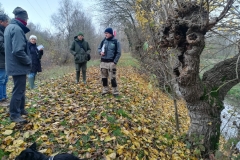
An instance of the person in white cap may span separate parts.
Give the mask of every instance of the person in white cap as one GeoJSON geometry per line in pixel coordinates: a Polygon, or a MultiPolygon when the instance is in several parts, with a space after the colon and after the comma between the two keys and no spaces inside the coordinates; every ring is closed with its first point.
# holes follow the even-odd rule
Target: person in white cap
{"type": "Polygon", "coordinates": [[[41,60],[43,53],[43,49],[38,49],[36,44],[37,40],[37,37],[35,35],[31,35],[29,38],[29,42],[28,44],[29,48],[32,61],[32,66],[30,74],[26,75],[28,76],[28,80],[30,85],[30,88],[33,89],[36,87],[34,83],[35,83],[35,78],[37,74],[37,72],[41,72],[42,71],[41,64],[41,60]]]}

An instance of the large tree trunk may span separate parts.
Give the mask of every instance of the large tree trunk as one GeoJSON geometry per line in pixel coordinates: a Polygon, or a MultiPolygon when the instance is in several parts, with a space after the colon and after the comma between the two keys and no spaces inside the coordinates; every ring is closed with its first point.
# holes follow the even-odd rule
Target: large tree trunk
{"type": "Polygon", "coordinates": [[[178,4],[182,7],[176,10],[177,18],[169,18],[167,22],[163,27],[161,33],[161,42],[160,46],[163,48],[172,47],[177,49],[176,57],[177,61],[174,70],[181,94],[186,101],[191,121],[188,133],[189,141],[194,148],[198,148],[202,156],[206,158],[218,148],[217,144],[219,141],[221,120],[220,118],[220,114],[223,108],[223,101],[225,96],[230,89],[240,81],[240,80],[237,74],[240,74],[240,69],[235,68],[240,68],[239,57],[237,56],[219,63],[212,69],[205,73],[202,80],[199,78],[199,72],[200,56],[205,46],[204,36],[210,27],[216,23],[218,19],[214,22],[209,23],[207,12],[199,6],[193,3],[185,3],[178,4]]]}
{"type": "MultiPolygon", "coordinates": [[[[188,43],[187,50],[183,54],[182,66],[180,68],[180,74],[177,79],[178,85],[179,85],[179,89],[183,97],[186,101],[189,112],[191,123],[188,133],[189,137],[189,141],[191,142],[192,146],[198,148],[203,156],[208,156],[212,152],[214,152],[217,148],[216,144],[219,140],[220,132],[220,126],[221,122],[220,115],[222,108],[218,105],[221,104],[222,106],[222,102],[210,104],[208,98],[204,97],[206,90],[202,82],[199,77],[199,72],[200,56],[205,46],[204,39],[204,35],[201,33],[192,32],[187,35],[186,39],[188,43]]],[[[178,51],[181,52],[182,50],[178,51]]]]}

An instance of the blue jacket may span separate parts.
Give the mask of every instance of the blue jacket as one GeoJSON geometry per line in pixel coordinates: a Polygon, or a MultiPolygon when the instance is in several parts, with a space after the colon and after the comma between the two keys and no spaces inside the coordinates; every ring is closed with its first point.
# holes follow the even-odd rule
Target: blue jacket
{"type": "MultiPolygon", "coordinates": [[[[113,63],[117,64],[119,59],[120,59],[121,53],[121,47],[119,41],[117,41],[114,37],[109,39],[104,39],[103,41],[104,51],[105,55],[101,57],[101,61],[104,62],[115,62],[113,63]],[[117,50],[116,48],[117,46],[117,50]],[[118,43],[115,43],[116,42],[118,43]]],[[[101,53],[102,49],[101,43],[98,48],[99,55],[101,53]]]]}
{"type": "Polygon", "coordinates": [[[32,64],[28,46],[28,43],[25,34],[30,31],[30,30],[19,21],[15,19],[12,19],[10,23],[6,28],[4,34],[5,57],[6,63],[6,69],[7,75],[11,76],[20,75],[25,75],[29,73],[30,73],[31,68],[31,64],[32,64]]]}

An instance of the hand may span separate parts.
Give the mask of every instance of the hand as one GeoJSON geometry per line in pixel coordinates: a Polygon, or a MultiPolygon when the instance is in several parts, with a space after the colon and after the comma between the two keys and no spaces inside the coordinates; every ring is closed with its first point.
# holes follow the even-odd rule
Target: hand
{"type": "Polygon", "coordinates": [[[100,55],[103,56],[105,55],[104,52],[101,52],[100,55]]]}

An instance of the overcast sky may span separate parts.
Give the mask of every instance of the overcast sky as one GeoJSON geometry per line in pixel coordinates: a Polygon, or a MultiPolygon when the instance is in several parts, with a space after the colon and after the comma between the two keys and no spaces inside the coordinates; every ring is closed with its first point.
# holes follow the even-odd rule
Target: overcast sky
{"type": "MultiPolygon", "coordinates": [[[[36,24],[40,24],[43,29],[50,29],[52,30],[53,28],[50,21],[51,17],[52,14],[56,13],[59,7],[59,4],[60,0],[1,0],[0,3],[1,3],[4,10],[9,16],[11,18],[15,17],[14,16],[12,12],[17,6],[21,7],[27,11],[28,12],[29,20],[29,21],[34,23],[36,26],[36,24]]],[[[95,0],[74,0],[72,1],[77,1],[81,3],[83,7],[84,12],[93,16],[94,18],[94,12],[93,7],[95,0]]]]}

